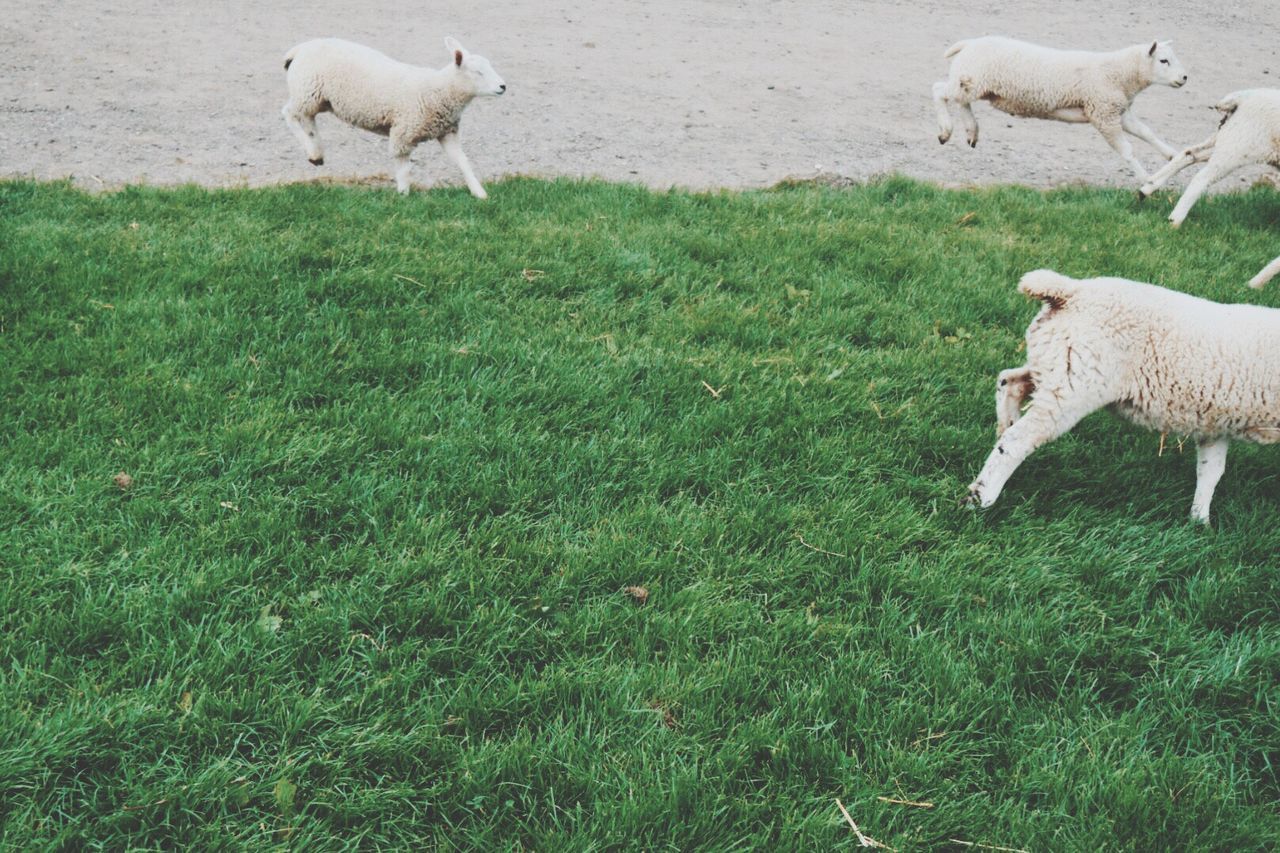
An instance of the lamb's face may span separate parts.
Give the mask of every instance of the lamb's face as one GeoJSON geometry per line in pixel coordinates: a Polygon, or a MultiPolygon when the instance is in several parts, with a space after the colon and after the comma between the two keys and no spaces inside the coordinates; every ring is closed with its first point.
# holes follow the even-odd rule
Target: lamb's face
{"type": "Polygon", "coordinates": [[[1153,44],[1149,54],[1154,82],[1170,86],[1178,89],[1187,82],[1188,77],[1185,69],[1173,52],[1170,42],[1158,42],[1153,44]]]}
{"type": "Polygon", "coordinates": [[[506,84],[493,68],[486,58],[473,54],[464,54],[464,59],[461,69],[473,82],[477,95],[497,96],[503,94],[506,89],[506,84]]]}
{"type": "Polygon", "coordinates": [[[454,37],[446,37],[445,42],[452,55],[453,63],[457,72],[461,74],[472,85],[472,90],[476,95],[495,96],[503,94],[506,89],[506,84],[493,68],[486,58],[468,52],[454,37]]]}

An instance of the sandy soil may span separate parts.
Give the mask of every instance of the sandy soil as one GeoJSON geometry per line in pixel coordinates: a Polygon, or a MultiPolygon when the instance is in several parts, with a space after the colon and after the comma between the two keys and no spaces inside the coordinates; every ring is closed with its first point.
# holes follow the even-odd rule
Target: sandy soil
{"type": "MultiPolygon", "coordinates": [[[[324,177],[356,178],[391,172],[384,140],[321,117],[327,165],[312,168],[278,114],[286,94],[281,57],[295,42],[334,34],[367,43],[405,61],[438,67],[448,60],[441,39],[450,33],[492,61],[511,87],[506,96],[474,102],[463,119],[462,142],[482,180],[506,174],[591,175],[655,185],[754,187],[820,171],[861,178],[890,171],[950,183],[1020,182],[1043,186],[1077,182],[1132,185],[1123,161],[1087,126],[1020,120],[977,106],[983,141],[970,151],[959,135],[943,148],[937,142],[929,85],[946,74],[942,51],[958,38],[996,32],[1062,47],[1112,48],[1157,38],[1172,40],[1191,77],[1186,88],[1151,88],[1137,100],[1137,113],[1176,147],[1203,139],[1216,125],[1210,106],[1228,90],[1280,84],[1273,0],[1210,4],[1169,0],[1136,10],[1110,0],[865,2],[833,0],[635,0],[394,3],[387,0],[294,3],[121,0],[10,3],[0,17],[0,176],[71,177],[88,188],[130,182],[254,185],[324,177]]],[[[414,155],[418,184],[459,183],[459,178],[437,146],[427,144],[414,155]]],[[[1154,169],[1158,154],[1135,140],[1139,156],[1154,169]]],[[[1257,169],[1225,183],[1238,187],[1261,174],[1257,169]]]]}

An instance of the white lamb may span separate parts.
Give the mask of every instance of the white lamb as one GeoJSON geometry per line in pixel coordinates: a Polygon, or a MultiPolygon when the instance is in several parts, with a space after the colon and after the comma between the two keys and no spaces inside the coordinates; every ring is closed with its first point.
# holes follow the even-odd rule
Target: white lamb
{"type": "Polygon", "coordinates": [[[311,163],[322,166],[325,157],[316,131],[315,115],[328,111],[347,123],[389,137],[390,152],[397,162],[396,181],[399,192],[409,192],[410,154],[419,142],[436,139],[461,171],[472,195],[483,200],[487,195],[462,151],[457,135],[462,112],[475,96],[500,96],[507,87],[486,59],[466,51],[452,36],[445,39],[452,61],[442,69],[429,69],[398,62],[369,47],[334,38],[319,39],[301,43],[287,53],[284,64],[290,96],[282,110],[286,122],[300,140],[311,163]]]}
{"type": "Polygon", "coordinates": [[[1035,449],[1065,433],[1086,415],[1105,407],[1140,425],[1197,439],[1197,480],[1191,516],[1207,524],[1213,491],[1223,472],[1230,438],[1267,444],[1280,440],[1280,310],[1257,306],[1216,303],[1152,285],[1115,278],[1073,279],[1045,269],[1023,275],[1018,289],[1046,303],[1026,332],[1027,365],[999,373],[996,399],[998,442],[969,491],[969,501],[986,507],[994,503],[1012,473],[1035,449]],[[1021,403],[1032,394],[1030,407],[1020,416],[1021,403]]]}
{"type": "Polygon", "coordinates": [[[1147,174],[1124,133],[1146,140],[1167,158],[1176,155],[1176,150],[1157,137],[1149,127],[1129,111],[1135,96],[1156,82],[1180,89],[1188,76],[1167,42],[1155,42],[1111,52],[1062,51],[994,35],[957,42],[943,56],[952,60],[948,79],[934,84],[933,93],[939,127],[939,142],[946,144],[953,131],[948,103],[957,105],[970,147],[977,146],[978,126],[970,105],[976,100],[987,100],[997,109],[1016,116],[1092,124],[1143,180],[1147,174]]]}
{"type": "Polygon", "coordinates": [[[1280,169],[1280,89],[1254,89],[1230,93],[1215,106],[1224,114],[1218,129],[1204,142],[1186,149],[1150,177],[1139,190],[1139,196],[1145,198],[1183,169],[1197,162],[1209,161],[1190,182],[1168,218],[1175,228],[1180,226],[1192,207],[1211,184],[1243,166],[1265,163],[1280,169]]]}

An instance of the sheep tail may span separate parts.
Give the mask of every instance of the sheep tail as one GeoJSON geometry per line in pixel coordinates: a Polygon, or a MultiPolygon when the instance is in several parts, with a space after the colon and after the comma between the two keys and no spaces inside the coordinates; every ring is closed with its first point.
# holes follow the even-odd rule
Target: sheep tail
{"type": "Polygon", "coordinates": [[[1240,91],[1231,93],[1225,96],[1215,105],[1215,109],[1219,111],[1223,114],[1219,124],[1219,129],[1233,116],[1239,107],[1243,96],[1248,93],[1244,91],[1240,91]]]}
{"type": "Polygon", "coordinates": [[[1018,290],[1031,297],[1042,301],[1056,309],[1062,307],[1070,298],[1076,294],[1082,282],[1047,269],[1040,269],[1025,274],[1018,283],[1018,290]]]}
{"type": "Polygon", "coordinates": [[[1237,91],[1226,95],[1215,105],[1215,109],[1222,112],[1230,114],[1235,112],[1244,96],[1249,93],[1246,91],[1237,91]]]}
{"type": "Polygon", "coordinates": [[[944,54],[944,59],[950,59],[962,50],[967,45],[967,41],[961,41],[957,42],[947,49],[947,50],[944,54]]]}
{"type": "Polygon", "coordinates": [[[284,61],[284,68],[287,72],[294,58],[296,48],[290,50],[286,55],[284,61]]]}

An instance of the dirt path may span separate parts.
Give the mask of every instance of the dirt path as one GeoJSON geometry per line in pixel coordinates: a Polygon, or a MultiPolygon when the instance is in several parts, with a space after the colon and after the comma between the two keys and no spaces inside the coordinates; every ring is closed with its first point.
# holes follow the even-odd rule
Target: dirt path
{"type": "MultiPolygon", "coordinates": [[[[1191,75],[1184,89],[1153,88],[1138,98],[1137,112],[1174,146],[1199,141],[1212,130],[1217,115],[1208,109],[1223,93],[1246,87],[1280,85],[1270,0],[1211,5],[1172,0],[1135,12],[1107,0],[1072,2],[891,2],[683,0],[471,3],[434,0],[420,17],[404,19],[405,3],[316,0],[303,4],[71,0],[65,3],[12,3],[0,20],[0,176],[67,177],[90,187],[128,182],[257,185],[327,176],[351,179],[390,172],[384,141],[320,117],[327,166],[311,168],[278,114],[285,90],[280,58],[292,44],[319,35],[342,35],[417,64],[444,65],[447,33],[490,59],[512,88],[502,99],[475,102],[463,119],[463,144],[482,179],[508,174],[591,175],[655,185],[754,187],[823,170],[859,178],[892,171],[948,183],[1017,182],[1045,186],[1076,182],[1132,185],[1123,163],[1090,127],[1011,119],[979,104],[983,136],[978,149],[937,143],[929,85],[946,73],[942,51],[957,38],[995,32],[1061,46],[1108,48],[1169,37],[1191,75]]],[[[415,178],[422,185],[460,181],[435,145],[417,150],[415,178]]],[[[1140,158],[1154,169],[1158,155],[1142,142],[1134,142],[1140,158]]],[[[1226,183],[1238,187],[1257,178],[1258,169],[1226,183]]]]}

